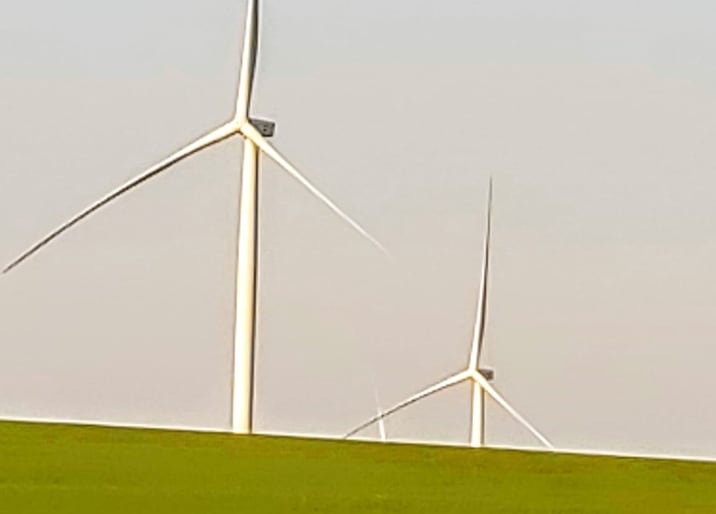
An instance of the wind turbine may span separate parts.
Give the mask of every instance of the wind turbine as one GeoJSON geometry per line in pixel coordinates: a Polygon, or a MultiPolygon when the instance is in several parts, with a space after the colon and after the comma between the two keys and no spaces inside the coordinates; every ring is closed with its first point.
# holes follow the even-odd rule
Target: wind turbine
{"type": "Polygon", "coordinates": [[[476,318],[470,355],[466,368],[433,385],[375,416],[349,432],[344,438],[348,438],[370,426],[422,399],[459,384],[466,382],[470,383],[472,387],[470,447],[482,447],[485,443],[485,395],[489,395],[504,409],[548,448],[552,448],[551,443],[507,402],[504,398],[490,383],[494,378],[494,370],[479,367],[483,346],[486,326],[487,306],[487,294],[489,270],[493,187],[490,179],[488,194],[487,221],[484,243],[481,277],[476,318]]]}
{"type": "Polygon", "coordinates": [[[7,273],[29,258],[64,232],[119,197],[183,160],[220,142],[235,136],[243,137],[243,160],[241,177],[239,222],[237,251],[236,294],[231,429],[233,433],[249,433],[253,432],[254,354],[256,306],[258,191],[259,151],[263,152],[360,234],[386,254],[384,247],[360,225],[345,213],[317,188],[267,140],[274,135],[275,122],[250,117],[250,110],[254,79],[256,69],[259,35],[259,21],[258,0],[248,0],[243,49],[235,113],[231,120],[188,144],[89,206],[36,243],[8,265],[2,272],[7,273]]]}

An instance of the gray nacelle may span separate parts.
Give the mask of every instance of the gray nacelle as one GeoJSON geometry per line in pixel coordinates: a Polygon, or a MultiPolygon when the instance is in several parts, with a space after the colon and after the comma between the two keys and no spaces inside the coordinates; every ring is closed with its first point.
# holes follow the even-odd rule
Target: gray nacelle
{"type": "Polygon", "coordinates": [[[262,136],[267,137],[273,137],[275,132],[275,128],[276,124],[272,121],[255,118],[250,118],[251,123],[259,132],[262,136]]]}
{"type": "Polygon", "coordinates": [[[479,369],[479,373],[487,380],[490,381],[494,379],[495,374],[494,370],[482,368],[483,369],[479,369]]]}

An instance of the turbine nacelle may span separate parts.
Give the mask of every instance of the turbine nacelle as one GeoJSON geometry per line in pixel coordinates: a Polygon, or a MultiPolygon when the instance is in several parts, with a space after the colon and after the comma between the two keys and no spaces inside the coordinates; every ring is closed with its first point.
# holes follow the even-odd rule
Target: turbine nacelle
{"type": "Polygon", "coordinates": [[[263,137],[269,138],[274,136],[275,132],[276,123],[272,121],[255,118],[249,118],[249,122],[263,137]]]}
{"type": "Polygon", "coordinates": [[[483,376],[486,380],[490,381],[494,380],[495,375],[495,371],[492,369],[482,368],[478,370],[478,373],[483,376]]]}
{"type": "Polygon", "coordinates": [[[276,123],[274,121],[251,117],[247,118],[243,118],[240,116],[235,116],[226,126],[233,135],[241,135],[250,139],[249,133],[257,133],[264,138],[270,138],[275,135],[276,123]],[[252,127],[254,131],[251,130],[252,127]]]}

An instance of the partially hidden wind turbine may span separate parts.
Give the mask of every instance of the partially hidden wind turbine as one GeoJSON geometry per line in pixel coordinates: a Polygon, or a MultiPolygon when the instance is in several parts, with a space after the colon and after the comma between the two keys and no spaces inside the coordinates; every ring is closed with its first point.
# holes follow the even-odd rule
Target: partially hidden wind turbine
{"type": "Polygon", "coordinates": [[[377,414],[379,416],[378,425],[378,430],[381,442],[386,443],[387,441],[387,433],[385,424],[385,420],[382,416],[383,413],[378,395],[377,388],[374,392],[377,414]]]}
{"type": "Polygon", "coordinates": [[[248,5],[235,115],[231,120],[185,146],[133,179],[97,201],[39,241],[7,266],[2,273],[7,273],[37,252],[61,234],[109,203],[184,159],[233,136],[241,136],[243,140],[243,160],[240,190],[240,204],[237,255],[237,272],[232,399],[231,430],[236,433],[251,433],[253,429],[253,374],[256,306],[258,184],[259,150],[267,155],[354,229],[387,254],[381,244],[345,213],[301,174],[267,139],[273,135],[275,126],[273,122],[250,117],[251,98],[257,61],[259,23],[258,0],[248,0],[248,5]]]}
{"type": "Polygon", "coordinates": [[[487,310],[487,293],[489,269],[492,207],[492,181],[490,179],[488,197],[487,220],[483,251],[481,279],[475,325],[470,355],[467,368],[433,385],[375,416],[348,433],[345,438],[349,437],[420,400],[463,382],[469,382],[472,387],[472,403],[470,439],[470,447],[483,447],[485,442],[485,394],[489,395],[543,444],[552,449],[551,443],[507,402],[504,398],[490,383],[494,377],[494,370],[480,368],[479,364],[484,342],[487,310]]]}

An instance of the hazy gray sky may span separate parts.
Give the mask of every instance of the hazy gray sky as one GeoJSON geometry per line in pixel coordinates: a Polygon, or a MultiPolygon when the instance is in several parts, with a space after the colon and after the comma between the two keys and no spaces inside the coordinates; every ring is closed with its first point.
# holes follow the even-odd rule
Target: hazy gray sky
{"type": "MultiPolygon", "coordinates": [[[[261,251],[257,418],[259,431],[339,435],[375,412],[373,386],[389,405],[462,367],[467,359],[474,313],[488,175],[496,178],[493,261],[486,362],[497,370],[496,387],[558,447],[716,456],[713,361],[716,356],[716,177],[716,70],[713,2],[561,1],[265,0],[255,113],[278,121],[276,144],[320,187],[392,250],[395,259],[388,261],[266,159],[261,176],[261,251]]],[[[0,416],[56,418],[215,428],[228,428],[234,247],[241,144],[231,141],[181,164],[77,228],[15,272],[0,279],[0,416]]],[[[4,2],[0,30],[0,260],[4,263],[83,206],[233,114],[245,3],[237,0],[68,2],[4,2]]],[[[387,423],[390,438],[467,442],[469,393],[459,387],[415,406],[387,423]]],[[[488,408],[488,443],[534,445],[531,437],[492,404],[488,408]]]]}

